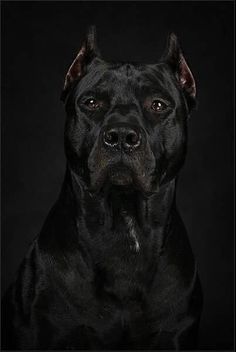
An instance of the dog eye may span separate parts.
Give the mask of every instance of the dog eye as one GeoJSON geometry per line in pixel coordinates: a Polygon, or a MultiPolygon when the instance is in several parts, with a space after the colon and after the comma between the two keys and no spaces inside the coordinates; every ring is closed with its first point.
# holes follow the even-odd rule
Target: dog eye
{"type": "Polygon", "coordinates": [[[167,110],[168,106],[167,103],[166,103],[163,101],[159,99],[157,99],[153,101],[151,105],[151,109],[155,111],[156,112],[162,112],[166,110],[167,110]]]}
{"type": "Polygon", "coordinates": [[[88,98],[90,99],[86,100],[84,104],[91,110],[98,110],[102,105],[102,103],[94,98],[88,98]]]}

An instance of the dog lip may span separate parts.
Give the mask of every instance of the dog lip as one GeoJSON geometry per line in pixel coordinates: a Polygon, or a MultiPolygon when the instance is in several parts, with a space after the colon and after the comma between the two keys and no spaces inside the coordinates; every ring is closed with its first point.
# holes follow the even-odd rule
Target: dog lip
{"type": "Polygon", "coordinates": [[[126,172],[128,171],[130,172],[131,170],[129,166],[127,166],[124,164],[120,162],[116,164],[115,164],[112,166],[110,168],[111,171],[119,171],[123,172],[122,171],[126,172]]]}

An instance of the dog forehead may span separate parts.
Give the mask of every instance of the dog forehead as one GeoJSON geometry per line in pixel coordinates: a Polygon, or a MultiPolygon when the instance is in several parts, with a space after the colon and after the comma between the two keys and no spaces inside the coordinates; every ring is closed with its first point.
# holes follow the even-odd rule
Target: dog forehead
{"type": "Polygon", "coordinates": [[[86,91],[98,91],[110,94],[117,94],[121,93],[134,94],[134,92],[142,91],[143,92],[148,91],[152,92],[156,90],[168,91],[170,94],[171,88],[170,90],[171,85],[173,91],[173,83],[167,69],[160,64],[144,64],[122,63],[109,63],[103,62],[93,66],[88,70],[87,74],[83,77],[78,86],[77,93],[82,94],[86,91]]]}

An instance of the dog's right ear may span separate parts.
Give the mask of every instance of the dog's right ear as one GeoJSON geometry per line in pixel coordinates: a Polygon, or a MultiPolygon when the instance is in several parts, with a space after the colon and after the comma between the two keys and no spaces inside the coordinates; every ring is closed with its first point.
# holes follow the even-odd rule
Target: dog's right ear
{"type": "Polygon", "coordinates": [[[80,78],[86,73],[86,66],[96,57],[100,57],[100,53],[97,47],[96,34],[96,26],[90,26],[88,30],[86,38],[81,47],[76,57],[72,63],[66,75],[63,90],[61,96],[61,101],[65,101],[66,96],[73,83],[80,78]]]}

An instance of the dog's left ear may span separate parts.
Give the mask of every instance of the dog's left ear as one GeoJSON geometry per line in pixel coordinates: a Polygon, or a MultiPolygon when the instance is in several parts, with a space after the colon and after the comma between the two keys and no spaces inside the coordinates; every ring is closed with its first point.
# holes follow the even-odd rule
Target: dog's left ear
{"type": "Polygon", "coordinates": [[[67,94],[74,81],[75,81],[82,77],[86,72],[86,68],[88,64],[92,62],[95,57],[100,57],[100,53],[97,47],[96,34],[96,26],[90,26],[88,30],[87,35],[76,57],[72,63],[66,75],[62,94],[60,99],[64,101],[67,94]]]}
{"type": "Polygon", "coordinates": [[[172,69],[176,75],[180,85],[187,96],[194,103],[196,96],[196,87],[194,78],[192,73],[189,67],[186,62],[179,44],[177,37],[174,33],[171,33],[168,39],[168,41],[166,53],[163,58],[164,62],[166,62],[172,69]]]}

